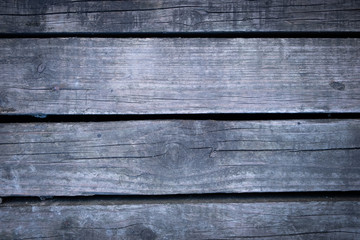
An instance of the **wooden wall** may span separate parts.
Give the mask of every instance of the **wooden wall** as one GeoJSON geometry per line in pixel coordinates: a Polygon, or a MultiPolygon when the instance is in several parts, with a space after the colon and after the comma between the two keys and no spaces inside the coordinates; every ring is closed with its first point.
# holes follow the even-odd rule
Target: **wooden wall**
{"type": "Polygon", "coordinates": [[[5,0],[0,2],[0,197],[0,239],[292,239],[360,239],[360,39],[360,0],[301,1],[262,0],[258,1],[180,0],[69,1],[5,0]]]}

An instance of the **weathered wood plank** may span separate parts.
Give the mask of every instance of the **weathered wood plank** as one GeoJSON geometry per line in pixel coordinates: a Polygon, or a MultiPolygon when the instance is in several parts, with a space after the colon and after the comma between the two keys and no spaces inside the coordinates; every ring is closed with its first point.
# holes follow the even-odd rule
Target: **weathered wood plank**
{"type": "Polygon", "coordinates": [[[209,113],[308,112],[360,112],[360,44],[359,39],[183,39],[90,39],[67,38],[63,39],[0,39],[0,65],[2,70],[0,74],[0,113],[31,114],[41,113],[50,114],[105,114],[109,113],[124,114],[209,113]]]}
{"type": "Polygon", "coordinates": [[[5,33],[21,33],[80,32],[103,33],[160,32],[242,32],[247,31],[251,32],[294,31],[298,32],[315,31],[359,31],[360,11],[360,3],[356,0],[345,1],[341,0],[300,0],[284,1],[280,0],[264,1],[235,1],[213,0],[208,1],[180,0],[167,1],[151,0],[144,1],[140,0],[112,1],[69,1],[3,0],[0,4],[0,32],[5,33]]]}
{"type": "Polygon", "coordinates": [[[338,191],[360,190],[360,120],[319,121],[311,120],[289,121],[174,121],[139,121],[117,122],[4,124],[0,124],[0,196],[19,195],[34,196],[112,194],[168,194],[191,193],[245,192],[338,191]]]}
{"type": "Polygon", "coordinates": [[[279,202],[257,203],[206,203],[162,204],[108,205],[97,204],[83,205],[41,205],[17,207],[5,206],[0,206],[0,233],[3,239],[105,239],[142,239],[146,240],[161,239],[310,239],[338,239],[355,240],[360,238],[360,203],[356,201],[346,201],[330,202],[279,202]]]}

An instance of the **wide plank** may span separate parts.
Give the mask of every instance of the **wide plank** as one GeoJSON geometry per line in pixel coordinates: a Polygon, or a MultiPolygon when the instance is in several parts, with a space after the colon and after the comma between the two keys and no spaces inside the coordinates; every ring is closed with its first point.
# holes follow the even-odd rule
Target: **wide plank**
{"type": "Polygon", "coordinates": [[[356,240],[360,238],[360,201],[315,201],[310,202],[221,203],[186,203],[164,204],[126,204],[122,205],[101,203],[94,203],[85,205],[53,204],[25,206],[0,206],[0,231],[1,239],[104,239],[140,239],[144,240],[165,239],[311,239],[321,240],[336,239],[356,240]]]}
{"type": "Polygon", "coordinates": [[[323,39],[275,39],[269,38],[261,39],[213,38],[189,39],[173,38],[147,39],[62,38],[58,39],[0,39],[0,113],[5,114],[156,114],[199,113],[262,113],[345,112],[360,112],[360,42],[358,38],[342,39],[327,38],[323,39]]]}
{"type": "Polygon", "coordinates": [[[65,1],[15,0],[3,0],[0,4],[0,33],[7,33],[132,33],[141,32],[145,33],[197,32],[307,32],[311,31],[328,32],[338,31],[340,32],[359,31],[360,11],[360,2],[356,0],[297,0],[287,1],[277,0],[245,1],[213,0],[208,1],[202,0],[174,0],[170,1],[158,0],[91,1],[65,1]]]}
{"type": "Polygon", "coordinates": [[[103,194],[107,195],[140,194],[150,195],[159,194],[270,192],[325,191],[360,191],[360,120],[310,120],[288,121],[211,121],[179,120],[155,121],[96,122],[84,123],[34,123],[0,124],[0,196],[62,196],[103,194]]]}

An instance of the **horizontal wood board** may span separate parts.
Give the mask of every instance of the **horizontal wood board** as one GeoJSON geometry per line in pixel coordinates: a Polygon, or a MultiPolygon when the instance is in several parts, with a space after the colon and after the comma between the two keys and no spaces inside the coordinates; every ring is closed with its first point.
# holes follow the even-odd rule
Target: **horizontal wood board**
{"type": "Polygon", "coordinates": [[[282,121],[207,121],[169,120],[167,121],[135,121],[79,123],[46,123],[0,124],[0,196],[56,196],[95,195],[99,194],[112,195],[140,194],[151,195],[163,194],[269,192],[334,191],[360,191],[360,120],[314,120],[282,121]]]}
{"type": "Polygon", "coordinates": [[[74,38],[42,39],[0,39],[0,113],[5,114],[174,114],[201,113],[297,113],[360,112],[360,43],[358,38],[342,39],[325,38],[277,39],[269,38],[261,39],[207,38],[193,39],[171,38],[135,39],[74,38]]]}
{"type": "Polygon", "coordinates": [[[338,239],[355,240],[360,238],[360,203],[356,201],[344,201],[330,202],[279,202],[257,203],[209,203],[159,204],[107,205],[99,204],[77,205],[39,205],[18,207],[0,206],[0,229],[1,239],[82,239],[86,240],[99,239],[140,239],[144,240],[167,239],[314,239],[319,240],[338,239]]]}
{"type": "MultiPolygon", "coordinates": [[[[196,120],[155,120],[139,121],[51,123],[0,123],[0,239],[286,239],[360,239],[360,201],[318,200],[306,197],[306,193],[317,191],[360,191],[360,119],[344,120],[228,121],[196,120]],[[303,192],[302,199],[271,199],[268,194],[255,200],[239,201],[234,196],[229,202],[205,198],[201,194],[223,193],[270,193],[275,196],[283,192],[303,192]],[[162,194],[200,194],[197,200],[159,200],[162,194]],[[42,200],[56,196],[68,196],[54,200],[28,203],[27,198],[14,205],[11,196],[39,196],[42,200]],[[116,201],[115,195],[139,195],[126,202],[116,201]],[[72,196],[113,195],[105,198],[72,198],[72,196]]],[[[360,51],[358,38],[292,38],[308,33],[312,36],[353,36],[359,32],[360,0],[297,1],[241,1],[155,1],[101,1],[5,0],[0,3],[0,35],[7,38],[0,39],[0,115],[27,114],[44,117],[48,114],[126,114],[273,113],[358,113],[360,109],[360,51]],[[224,38],[245,36],[282,37],[287,35],[291,38],[224,38]],[[102,38],[59,38],[63,36],[88,37],[90,33],[102,38]],[[156,38],[173,32],[172,38],[156,38]],[[22,38],[35,36],[56,38],[22,38]],[[184,40],[176,36],[193,37],[184,40]],[[193,38],[206,36],[222,38],[193,38]]]]}
{"type": "Polygon", "coordinates": [[[304,0],[283,1],[279,0],[244,1],[202,0],[174,0],[170,1],[160,0],[94,1],[71,1],[3,0],[0,4],[0,33],[7,33],[131,33],[142,32],[149,33],[187,32],[191,33],[202,32],[306,32],[310,31],[327,32],[337,32],[359,31],[360,11],[360,2],[356,0],[304,0]]]}

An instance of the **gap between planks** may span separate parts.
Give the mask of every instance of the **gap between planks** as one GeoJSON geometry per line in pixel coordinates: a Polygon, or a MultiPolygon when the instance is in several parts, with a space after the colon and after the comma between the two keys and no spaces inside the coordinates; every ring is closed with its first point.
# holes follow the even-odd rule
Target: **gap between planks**
{"type": "Polygon", "coordinates": [[[165,32],[151,33],[94,33],[90,32],[74,33],[63,33],[59,32],[47,33],[0,33],[0,38],[8,39],[17,38],[141,38],[210,38],[278,38],[360,38],[360,32],[351,31],[349,32],[313,32],[309,31],[307,32],[205,32],[201,33],[195,32],[189,32],[167,33],[165,32]]]}
{"type": "Polygon", "coordinates": [[[105,195],[83,196],[61,196],[19,197],[6,197],[0,198],[3,205],[1,206],[36,206],[59,205],[91,205],[95,204],[106,205],[118,205],[141,204],[167,204],[206,203],[250,203],[273,202],[313,202],[342,201],[360,201],[360,191],[334,191],[330,192],[326,191],[321,192],[275,192],[271,193],[267,192],[260,193],[220,194],[187,194],[165,195],[105,195]]]}
{"type": "Polygon", "coordinates": [[[110,122],[122,121],[165,120],[205,120],[228,121],[237,121],[262,120],[266,121],[275,120],[297,120],[334,119],[332,120],[341,119],[360,119],[360,113],[286,113],[278,114],[274,113],[240,114],[165,114],[167,115],[159,114],[124,115],[116,114],[109,114],[103,115],[95,114],[81,115],[77,114],[73,115],[55,115],[51,114],[49,115],[38,113],[37,114],[17,115],[8,114],[6,115],[2,115],[0,119],[0,123],[16,123],[51,122],[55,123],[68,122],[110,122]]]}

